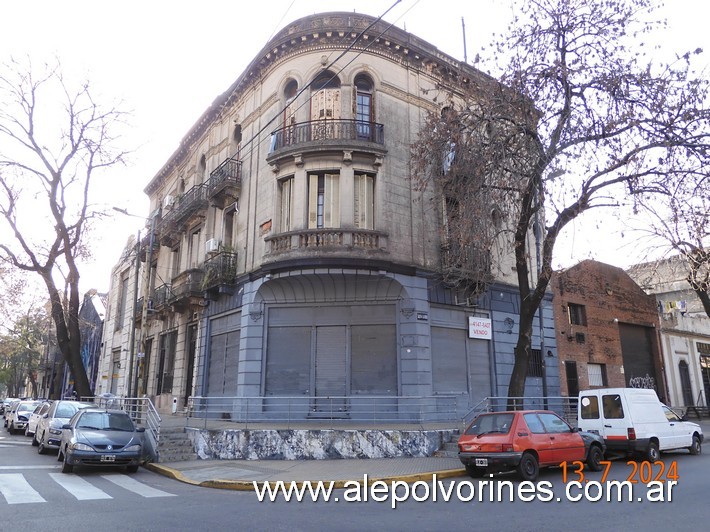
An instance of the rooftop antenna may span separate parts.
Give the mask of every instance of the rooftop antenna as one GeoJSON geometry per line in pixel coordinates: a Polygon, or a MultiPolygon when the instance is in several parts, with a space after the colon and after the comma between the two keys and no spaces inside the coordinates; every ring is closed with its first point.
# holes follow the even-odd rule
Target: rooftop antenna
{"type": "Polygon", "coordinates": [[[463,41],[464,55],[464,62],[467,63],[467,54],[466,39],[465,26],[464,19],[463,17],[461,18],[462,26],[463,41]]]}

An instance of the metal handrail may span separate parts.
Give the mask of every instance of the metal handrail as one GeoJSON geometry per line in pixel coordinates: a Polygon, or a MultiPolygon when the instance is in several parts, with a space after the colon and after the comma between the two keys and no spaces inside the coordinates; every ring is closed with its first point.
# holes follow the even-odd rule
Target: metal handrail
{"type": "Polygon", "coordinates": [[[158,411],[152,401],[147,397],[130,398],[115,396],[98,396],[94,397],[82,397],[81,401],[88,402],[92,402],[98,406],[126,411],[137,425],[145,427],[145,432],[146,436],[149,440],[149,446],[152,454],[157,453],[157,448],[160,435],[160,430],[162,419],[158,411]]]}
{"type": "Polygon", "coordinates": [[[549,410],[556,412],[569,423],[575,427],[577,423],[577,397],[571,397],[561,396],[557,397],[532,396],[528,397],[486,397],[469,410],[462,419],[462,423],[465,429],[472,422],[475,417],[484,412],[492,412],[508,410],[508,404],[513,401],[520,405],[520,409],[549,410]]]}
{"type": "Polygon", "coordinates": [[[294,396],[216,397],[189,397],[186,412],[188,425],[191,418],[200,419],[206,429],[208,421],[219,421],[245,424],[254,423],[283,423],[290,427],[292,424],[315,423],[347,424],[352,422],[372,424],[391,423],[416,424],[427,423],[449,423],[456,426],[460,420],[459,397],[453,395],[419,396],[367,395],[333,396],[319,396],[302,395],[294,396]]]}

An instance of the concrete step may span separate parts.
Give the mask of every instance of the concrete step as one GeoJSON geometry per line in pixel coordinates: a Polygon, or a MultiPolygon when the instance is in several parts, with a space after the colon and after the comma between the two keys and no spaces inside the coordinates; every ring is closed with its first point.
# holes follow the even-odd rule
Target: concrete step
{"type": "Polygon", "coordinates": [[[458,458],[458,447],[457,443],[458,437],[454,440],[443,444],[439,450],[434,453],[434,456],[439,457],[458,458]]]}

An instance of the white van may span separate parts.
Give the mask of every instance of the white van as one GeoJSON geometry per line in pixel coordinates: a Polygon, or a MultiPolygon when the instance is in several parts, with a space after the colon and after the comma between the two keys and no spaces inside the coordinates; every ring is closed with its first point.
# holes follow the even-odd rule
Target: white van
{"type": "Polygon", "coordinates": [[[621,452],[640,455],[646,460],[654,462],[660,459],[660,451],[680,449],[688,449],[691,454],[700,454],[704,436],[701,427],[697,424],[683,420],[659,400],[655,391],[651,389],[623,388],[606,388],[580,391],[578,399],[578,425],[581,430],[599,434],[604,438],[608,453],[621,452]]]}

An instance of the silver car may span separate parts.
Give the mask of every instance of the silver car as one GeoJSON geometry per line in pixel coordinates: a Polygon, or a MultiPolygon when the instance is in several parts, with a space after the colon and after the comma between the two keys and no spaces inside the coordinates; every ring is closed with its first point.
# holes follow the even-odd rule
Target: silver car
{"type": "Polygon", "coordinates": [[[29,416],[40,403],[40,401],[32,400],[14,402],[11,408],[9,417],[7,417],[7,431],[11,434],[24,430],[29,420],[29,416]]]}
{"type": "Polygon", "coordinates": [[[78,401],[68,400],[58,400],[53,402],[49,409],[40,419],[37,426],[35,437],[37,441],[38,451],[39,454],[44,454],[51,449],[59,449],[59,445],[62,435],[62,427],[78,410],[93,406],[91,403],[83,403],[78,401]]]}
{"type": "Polygon", "coordinates": [[[62,473],[71,473],[75,466],[125,467],[129,473],[136,472],[141,463],[145,428],[136,426],[126,411],[93,408],[79,410],[67,424],[63,424],[63,432],[58,457],[63,462],[62,473]]]}

